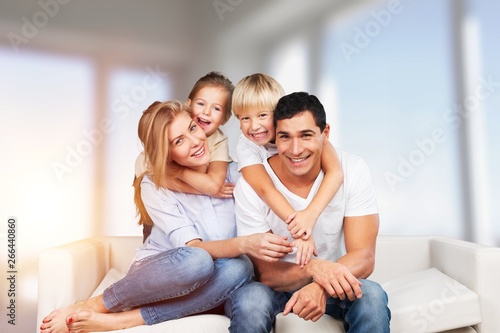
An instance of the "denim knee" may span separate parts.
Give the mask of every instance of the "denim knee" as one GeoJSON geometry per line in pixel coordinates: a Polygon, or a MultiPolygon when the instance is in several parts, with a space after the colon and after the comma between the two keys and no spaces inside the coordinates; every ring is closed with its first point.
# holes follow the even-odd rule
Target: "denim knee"
{"type": "Polygon", "coordinates": [[[253,276],[254,268],[252,263],[247,256],[240,256],[240,257],[225,259],[219,259],[222,260],[227,260],[231,262],[230,269],[224,270],[224,274],[226,279],[233,281],[241,281],[242,285],[252,280],[253,276]]]}
{"type": "Polygon", "coordinates": [[[378,283],[368,280],[360,280],[362,284],[361,290],[362,288],[363,295],[361,299],[356,299],[351,305],[345,320],[352,330],[354,332],[389,332],[390,328],[390,322],[391,314],[388,305],[388,298],[386,293],[378,283]]]}
{"type": "Polygon", "coordinates": [[[230,332],[250,332],[254,333],[263,332],[271,332],[273,322],[277,311],[275,303],[274,291],[270,288],[261,283],[253,281],[238,289],[231,294],[228,298],[225,305],[226,315],[231,319],[230,332]]]}
{"type": "Polygon", "coordinates": [[[377,283],[371,280],[361,279],[362,287],[363,298],[366,298],[370,305],[368,306],[381,307],[386,306],[388,302],[388,298],[386,293],[381,286],[377,283]]]}

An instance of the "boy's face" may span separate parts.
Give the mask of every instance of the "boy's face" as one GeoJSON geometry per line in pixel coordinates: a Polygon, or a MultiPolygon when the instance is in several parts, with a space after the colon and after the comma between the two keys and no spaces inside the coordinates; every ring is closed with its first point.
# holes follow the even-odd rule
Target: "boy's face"
{"type": "Polygon", "coordinates": [[[188,99],[186,103],[191,112],[193,118],[203,130],[207,136],[213,134],[221,124],[225,113],[227,110],[229,97],[228,92],[222,88],[209,86],[201,89],[192,100],[188,99]]]}
{"type": "Polygon", "coordinates": [[[265,110],[253,109],[255,110],[248,110],[243,113],[239,115],[240,127],[243,134],[250,140],[260,146],[263,146],[270,142],[274,142],[275,136],[275,130],[273,124],[273,111],[265,110]]]}

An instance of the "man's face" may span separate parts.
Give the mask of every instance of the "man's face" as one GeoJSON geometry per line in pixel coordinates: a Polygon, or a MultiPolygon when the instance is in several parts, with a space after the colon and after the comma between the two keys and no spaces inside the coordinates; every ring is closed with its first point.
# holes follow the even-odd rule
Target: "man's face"
{"type": "Polygon", "coordinates": [[[321,169],[321,156],[323,147],[328,141],[329,125],[322,133],[315,122],[311,112],[305,111],[289,119],[279,120],[276,127],[276,144],[278,149],[278,153],[285,167],[292,175],[297,176],[310,175],[315,177],[321,169]]]}

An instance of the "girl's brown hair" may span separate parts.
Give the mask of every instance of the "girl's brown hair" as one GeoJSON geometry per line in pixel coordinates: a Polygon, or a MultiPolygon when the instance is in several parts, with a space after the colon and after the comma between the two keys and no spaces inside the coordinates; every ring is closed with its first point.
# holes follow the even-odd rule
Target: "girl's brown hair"
{"type": "Polygon", "coordinates": [[[228,95],[228,98],[224,112],[224,115],[222,120],[221,125],[223,125],[230,119],[231,115],[231,101],[234,88],[233,84],[229,79],[219,72],[213,71],[202,77],[196,82],[188,96],[188,97],[192,102],[200,90],[206,87],[217,87],[222,89],[226,91],[228,95]]]}

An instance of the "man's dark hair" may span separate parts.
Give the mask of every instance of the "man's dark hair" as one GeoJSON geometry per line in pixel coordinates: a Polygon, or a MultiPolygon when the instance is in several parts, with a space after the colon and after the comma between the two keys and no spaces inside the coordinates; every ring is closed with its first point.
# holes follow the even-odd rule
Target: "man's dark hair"
{"type": "Polygon", "coordinates": [[[275,109],[273,121],[274,126],[276,129],[277,121],[285,119],[289,119],[305,111],[311,112],[316,124],[320,129],[322,133],[326,126],[326,114],[323,106],[317,97],[304,92],[294,92],[280,98],[275,109]]]}

